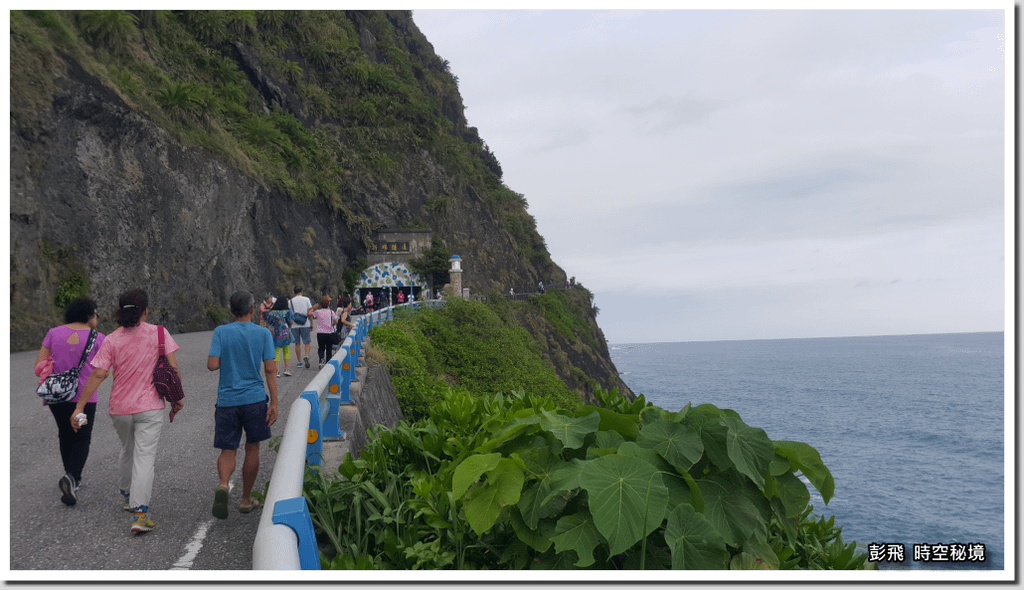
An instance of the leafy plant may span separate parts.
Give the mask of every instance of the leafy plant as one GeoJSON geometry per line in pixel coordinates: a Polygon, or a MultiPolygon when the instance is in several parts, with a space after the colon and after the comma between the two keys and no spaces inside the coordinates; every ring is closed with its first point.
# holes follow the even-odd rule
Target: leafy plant
{"type": "Polygon", "coordinates": [[[212,304],[208,304],[205,309],[207,316],[214,325],[218,326],[231,317],[230,312],[223,308],[212,304]]]}
{"type": "Polygon", "coordinates": [[[834,492],[833,478],[812,447],[795,441],[772,441],[759,429],[746,425],[735,412],[707,404],[670,413],[639,398],[630,402],[613,391],[596,392],[602,407],[588,406],[571,411],[557,408],[552,400],[521,392],[480,397],[458,390],[445,394],[424,420],[374,432],[360,459],[347,455],[338,472],[344,479],[313,478],[306,485],[319,535],[350,560],[322,556],[324,568],[370,563],[379,568],[566,569],[815,569],[872,567],[852,544],[844,544],[833,519],[812,519],[808,490],[796,474],[803,474],[828,502],[834,492]]]}
{"type": "Polygon", "coordinates": [[[55,305],[59,308],[63,309],[75,299],[88,296],[90,289],[90,283],[83,267],[76,267],[63,275],[57,287],[54,300],[55,305]]]}
{"type": "Polygon", "coordinates": [[[125,50],[130,39],[139,22],[139,18],[129,12],[114,10],[90,10],[81,12],[82,30],[94,44],[104,46],[114,52],[121,52],[125,50]]]}

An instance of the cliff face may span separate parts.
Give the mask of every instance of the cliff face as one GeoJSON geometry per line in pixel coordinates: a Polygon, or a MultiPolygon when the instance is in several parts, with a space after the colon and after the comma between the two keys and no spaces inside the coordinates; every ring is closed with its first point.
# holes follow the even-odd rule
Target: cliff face
{"type": "Polygon", "coordinates": [[[184,147],[169,134],[127,106],[115,93],[70,61],[66,76],[58,80],[52,108],[43,112],[36,125],[11,128],[11,286],[12,350],[36,347],[56,316],[50,308],[63,277],[81,267],[89,281],[91,294],[105,312],[112,310],[120,293],[131,288],[146,288],[150,298],[150,322],[166,324],[174,332],[206,330],[215,326],[231,292],[239,290],[290,292],[294,282],[309,286],[336,285],[347,258],[360,247],[353,233],[315,205],[297,203],[197,149],[184,147]]]}
{"type": "Polygon", "coordinates": [[[427,226],[463,259],[464,281],[474,292],[565,280],[565,274],[550,258],[521,197],[502,185],[500,165],[466,121],[453,77],[406,13],[277,11],[183,12],[11,12],[11,243],[11,351],[35,349],[50,326],[60,322],[60,301],[86,293],[100,303],[101,331],[116,328],[110,318],[119,293],[136,287],[148,290],[151,321],[181,332],[212,329],[226,318],[227,298],[236,290],[287,292],[301,284],[310,296],[342,293],[342,271],[364,258],[377,229],[427,226]]]}

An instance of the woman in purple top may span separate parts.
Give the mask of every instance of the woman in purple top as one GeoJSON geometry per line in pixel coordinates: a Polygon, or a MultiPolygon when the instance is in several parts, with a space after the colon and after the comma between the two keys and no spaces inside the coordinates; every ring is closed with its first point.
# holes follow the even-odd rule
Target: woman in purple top
{"type": "MultiPolygon", "coordinates": [[[[88,420],[87,424],[75,432],[71,426],[70,420],[93,368],[90,363],[101,347],[105,335],[99,332],[79,376],[78,390],[74,398],[66,402],[47,404],[58,426],[59,446],[65,474],[58,482],[62,495],[61,501],[69,506],[77,503],[77,492],[82,480],[82,472],[88,456],[95,413],[99,393],[94,393],[85,405],[84,411],[88,420]]],[[[65,324],[51,329],[44,339],[36,360],[36,372],[39,377],[48,357],[52,360],[52,373],[59,373],[78,366],[84,347],[88,341],[91,330],[95,330],[98,322],[96,302],[81,298],[71,302],[65,312],[65,324]]]]}

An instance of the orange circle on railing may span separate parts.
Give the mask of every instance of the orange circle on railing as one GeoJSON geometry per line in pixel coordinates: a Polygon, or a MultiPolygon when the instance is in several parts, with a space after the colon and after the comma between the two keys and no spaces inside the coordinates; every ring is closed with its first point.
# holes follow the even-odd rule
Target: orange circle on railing
{"type": "Polygon", "coordinates": [[[348,363],[346,363],[342,366],[343,370],[349,370],[350,366],[348,363]]]}
{"type": "Polygon", "coordinates": [[[314,429],[309,429],[307,438],[308,444],[312,444],[316,442],[319,437],[319,433],[314,429]]]}
{"type": "Polygon", "coordinates": [[[331,393],[337,393],[339,389],[338,385],[336,384],[331,384],[329,388],[331,393]]]}

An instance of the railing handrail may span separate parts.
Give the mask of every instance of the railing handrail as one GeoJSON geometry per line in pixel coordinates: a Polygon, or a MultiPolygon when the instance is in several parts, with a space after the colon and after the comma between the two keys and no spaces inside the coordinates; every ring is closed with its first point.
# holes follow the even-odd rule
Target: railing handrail
{"type": "Polygon", "coordinates": [[[302,569],[319,569],[319,556],[312,530],[312,524],[302,492],[305,469],[308,463],[319,464],[322,459],[322,435],[342,434],[338,423],[337,407],[343,402],[351,402],[348,386],[355,377],[355,368],[358,364],[359,352],[370,328],[390,319],[399,308],[410,308],[415,311],[423,307],[435,308],[443,304],[443,300],[425,300],[393,306],[360,316],[352,316],[356,325],[335,354],[313,378],[300,396],[290,407],[253,546],[253,569],[295,570],[302,569]],[[329,391],[336,385],[336,392],[329,391]]]}

